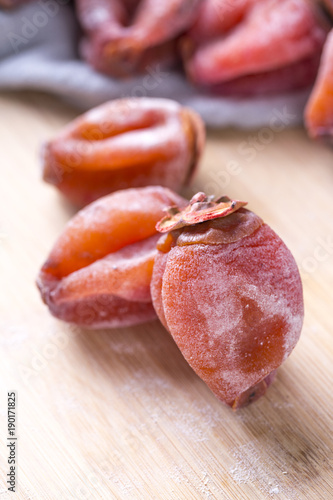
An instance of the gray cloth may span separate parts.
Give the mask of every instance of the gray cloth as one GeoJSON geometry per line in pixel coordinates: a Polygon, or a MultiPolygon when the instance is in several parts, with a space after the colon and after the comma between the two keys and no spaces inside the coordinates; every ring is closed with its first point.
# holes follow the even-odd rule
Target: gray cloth
{"type": "Polygon", "coordinates": [[[0,89],[14,90],[27,89],[41,90],[57,94],[83,110],[114,98],[134,96],[146,96],[171,98],[191,107],[201,114],[207,125],[212,127],[235,126],[246,128],[265,126],[276,122],[277,117],[282,116],[281,122],[285,127],[301,123],[304,106],[309,92],[305,91],[276,97],[235,99],[205,95],[189,84],[181,73],[174,71],[166,71],[159,68],[150,68],[147,75],[125,80],[118,80],[97,73],[78,57],[77,48],[79,36],[79,29],[72,6],[68,4],[68,0],[39,0],[10,11],[0,10],[0,89]]]}

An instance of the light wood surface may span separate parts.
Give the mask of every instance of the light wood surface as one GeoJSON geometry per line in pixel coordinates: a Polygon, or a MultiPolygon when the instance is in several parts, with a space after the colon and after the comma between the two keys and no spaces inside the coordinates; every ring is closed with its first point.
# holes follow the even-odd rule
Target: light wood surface
{"type": "Polygon", "coordinates": [[[261,499],[312,500],[333,498],[332,456],[333,442],[332,414],[333,334],[332,294],[333,286],[333,150],[311,142],[302,129],[247,131],[228,130],[210,133],[201,167],[189,196],[196,188],[249,200],[249,208],[257,212],[284,239],[296,258],[303,278],[306,316],[301,340],[291,356],[279,371],[277,379],[265,397],[250,407],[237,413],[222,405],[187,365],[168,333],[156,322],[122,330],[91,332],[73,328],[53,318],[41,301],[34,282],[37,273],[56,237],[74,212],[55,190],[41,181],[38,154],[39,145],[76,115],[76,111],[48,96],[30,94],[1,94],[0,99],[0,277],[0,356],[0,443],[1,499],[51,500],[60,499],[261,499]],[[6,392],[13,389],[18,392],[18,494],[6,493],[5,475],[8,471],[6,443],[6,392]],[[243,151],[255,140],[253,153],[243,151]]]}

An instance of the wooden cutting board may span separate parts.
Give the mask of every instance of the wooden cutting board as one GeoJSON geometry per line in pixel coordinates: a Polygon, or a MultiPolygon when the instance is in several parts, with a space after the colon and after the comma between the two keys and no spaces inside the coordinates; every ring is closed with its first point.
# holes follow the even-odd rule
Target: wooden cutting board
{"type": "Polygon", "coordinates": [[[332,423],[333,327],[332,299],[333,279],[333,151],[310,141],[302,129],[285,129],[284,125],[253,131],[224,130],[210,133],[200,170],[188,195],[197,190],[218,194],[224,193],[249,201],[249,208],[257,212],[285,240],[299,264],[304,284],[306,317],[301,340],[292,355],[279,371],[277,379],[265,397],[247,409],[235,413],[220,403],[188,366],[171,338],[157,321],[133,328],[92,332],[76,329],[54,319],[41,301],[33,280],[55,239],[74,211],[53,188],[41,182],[38,155],[40,144],[76,115],[76,111],[52,98],[34,93],[28,94],[3,94],[0,98],[0,152],[1,156],[0,199],[0,308],[1,398],[0,459],[1,481],[0,499],[52,500],[59,499],[266,499],[309,500],[333,498],[333,427],[332,423]],[[8,470],[6,441],[7,393],[11,390],[17,390],[18,493],[8,493],[5,481],[8,470]]]}

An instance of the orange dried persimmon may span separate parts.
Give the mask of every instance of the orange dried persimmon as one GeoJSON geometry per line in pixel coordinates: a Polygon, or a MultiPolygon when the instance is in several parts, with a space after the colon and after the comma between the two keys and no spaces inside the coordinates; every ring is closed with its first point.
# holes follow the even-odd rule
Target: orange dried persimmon
{"type": "Polygon", "coordinates": [[[328,24],[319,7],[306,0],[236,0],[232,3],[225,0],[207,0],[202,6],[198,20],[182,41],[182,51],[188,76],[194,83],[208,88],[212,91],[224,94],[247,95],[269,93],[279,93],[309,87],[315,80],[322,48],[328,29],[328,24]]]}
{"type": "Polygon", "coordinates": [[[111,192],[128,188],[160,185],[178,191],[189,182],[192,177],[201,154],[205,138],[204,124],[199,116],[193,111],[180,105],[174,101],[166,99],[140,98],[127,98],[107,102],[85,113],[66,126],[58,135],[44,146],[42,155],[44,180],[54,185],[77,206],[83,206],[111,192]]]}
{"type": "Polygon", "coordinates": [[[300,335],[303,319],[303,300],[301,280],[296,263],[291,253],[277,234],[254,213],[244,208],[245,203],[233,201],[226,197],[214,202],[199,192],[184,210],[173,208],[157,227],[164,234],[158,242],[158,253],[155,259],[151,290],[154,307],[163,324],[170,332],[188,363],[206,383],[218,398],[235,409],[245,406],[263,395],[273,379],[276,370],[289,355],[296,344],[300,335]]]}
{"type": "Polygon", "coordinates": [[[150,283],[158,236],[155,227],[157,221],[162,217],[164,207],[175,203],[183,205],[186,201],[168,189],[156,186],[118,191],[98,200],[80,211],[71,219],[59,237],[40,271],[37,283],[43,299],[53,315],[65,321],[92,328],[126,326],[153,319],[155,312],[151,302],[150,283]]]}
{"type": "MultiPolygon", "coordinates": [[[[169,0],[164,2],[153,0],[78,0],[76,6],[78,17],[85,34],[83,41],[80,45],[81,53],[91,66],[97,70],[114,77],[126,77],[152,70],[157,66],[157,71],[162,67],[173,65],[178,61],[177,44],[179,35],[191,26],[198,13],[198,7],[203,0],[169,0]]],[[[152,84],[148,83],[150,89],[152,84]]]]}
{"type": "Polygon", "coordinates": [[[325,44],[321,60],[320,66],[315,85],[313,89],[306,107],[305,114],[305,120],[308,131],[311,137],[326,140],[332,144],[333,130],[333,29],[329,35],[325,44]]]}

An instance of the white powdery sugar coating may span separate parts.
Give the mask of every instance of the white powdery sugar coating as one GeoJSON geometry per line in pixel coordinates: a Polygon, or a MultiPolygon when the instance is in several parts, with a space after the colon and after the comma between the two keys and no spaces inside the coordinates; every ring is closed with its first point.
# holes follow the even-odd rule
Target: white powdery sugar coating
{"type": "MultiPolygon", "coordinates": [[[[288,298],[281,296],[280,300],[284,301],[282,305],[285,316],[288,326],[287,333],[284,338],[284,343],[283,347],[285,352],[283,362],[286,360],[295,346],[299,338],[303,323],[304,315],[304,310],[303,306],[297,314],[289,305],[288,300],[290,300],[290,296],[288,294],[288,298]]],[[[291,279],[293,287],[297,287],[297,280],[299,280],[299,288],[302,289],[302,285],[295,260],[288,249],[286,253],[284,246],[278,252],[279,259],[283,267],[286,278],[295,275],[291,279]]]]}
{"type": "Polygon", "coordinates": [[[213,391],[221,396],[233,398],[261,380],[283,362],[295,346],[300,333],[303,317],[303,308],[300,279],[296,264],[288,249],[266,224],[254,233],[238,242],[216,246],[200,244],[171,248],[163,279],[162,296],[167,324],[183,354],[192,367],[206,380],[213,391]]]}
{"type": "Polygon", "coordinates": [[[7,334],[0,337],[0,345],[6,349],[15,348],[20,348],[27,341],[29,337],[29,333],[25,324],[24,325],[18,324],[20,325],[14,325],[10,323],[1,322],[2,326],[2,330],[7,334]]]}
{"type": "Polygon", "coordinates": [[[258,451],[255,442],[251,442],[239,446],[231,450],[230,454],[235,462],[229,471],[231,478],[238,484],[252,484],[258,488],[265,496],[264,498],[272,499],[277,498],[276,495],[280,494],[289,500],[300,500],[298,492],[299,488],[298,480],[294,475],[292,481],[293,487],[290,486],[290,480],[286,478],[284,470],[283,472],[285,455],[280,445],[268,446],[266,450],[267,454],[263,455],[258,451]],[[270,467],[266,466],[270,456],[278,457],[275,462],[270,461],[270,467]]]}
{"type": "Polygon", "coordinates": [[[61,397],[55,399],[54,403],[57,411],[61,416],[68,416],[71,412],[76,413],[81,413],[85,410],[82,404],[81,405],[81,400],[77,398],[77,395],[70,392],[66,384],[59,384],[58,393],[61,397]]]}
{"type": "Polygon", "coordinates": [[[221,500],[228,500],[228,497],[221,497],[221,492],[211,480],[211,479],[207,472],[203,472],[202,478],[198,478],[197,473],[188,465],[186,461],[182,461],[179,465],[174,464],[173,466],[168,468],[168,478],[175,483],[183,485],[187,485],[188,489],[194,489],[199,499],[212,500],[217,498],[221,498],[221,500]],[[218,497],[215,495],[219,495],[218,497]]]}
{"type": "MultiPolygon", "coordinates": [[[[134,376],[122,386],[122,391],[127,394],[139,394],[141,403],[149,416],[149,420],[140,424],[138,428],[139,432],[144,432],[148,429],[153,433],[156,426],[162,425],[166,418],[171,424],[177,435],[185,439],[189,439],[194,446],[199,445],[204,442],[210,442],[212,430],[221,423],[221,419],[226,419],[225,414],[218,409],[214,409],[211,405],[200,402],[193,403],[192,399],[179,392],[178,383],[170,378],[166,379],[154,370],[149,368],[136,370],[134,376]],[[172,398],[169,394],[173,394],[172,398]]],[[[161,443],[166,438],[165,435],[158,433],[158,439],[161,443]]],[[[143,357],[145,352],[140,352],[143,357]]]]}
{"type": "Polygon", "coordinates": [[[285,352],[283,359],[283,363],[287,359],[291,352],[294,348],[299,338],[300,333],[303,323],[303,315],[299,314],[300,315],[294,315],[288,310],[287,318],[289,326],[287,334],[285,337],[284,343],[283,345],[285,352]]]}
{"type": "MultiPolygon", "coordinates": [[[[218,338],[226,333],[233,332],[242,318],[242,309],[234,298],[227,291],[223,286],[225,279],[224,273],[219,277],[219,270],[214,259],[209,259],[208,265],[204,271],[204,276],[199,276],[199,280],[204,279],[203,289],[203,293],[196,294],[198,284],[196,280],[189,282],[190,292],[197,307],[197,311],[204,315],[207,322],[207,328],[214,338],[218,338]],[[220,307],[223,303],[223,307],[216,308],[217,303],[220,307]]],[[[232,277],[231,279],[236,287],[237,281],[237,277],[232,277]]],[[[232,352],[232,345],[230,345],[230,351],[232,352]]]]}

